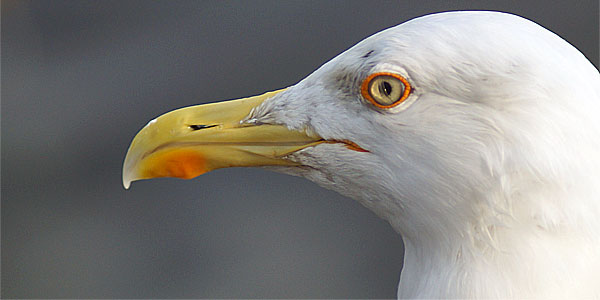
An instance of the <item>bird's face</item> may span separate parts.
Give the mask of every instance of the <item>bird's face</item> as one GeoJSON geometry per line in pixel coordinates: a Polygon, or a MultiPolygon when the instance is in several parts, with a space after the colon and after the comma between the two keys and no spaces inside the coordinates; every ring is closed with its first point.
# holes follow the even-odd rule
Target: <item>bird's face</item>
{"type": "MultiPolygon", "coordinates": [[[[132,180],[162,177],[192,178],[214,169],[239,166],[246,167],[264,166],[279,172],[303,176],[323,186],[358,200],[384,218],[391,220],[413,204],[424,210],[425,204],[409,201],[447,192],[435,189],[436,181],[441,181],[440,169],[449,157],[439,158],[440,150],[461,149],[454,154],[465,156],[453,160],[465,162],[470,154],[465,154],[464,141],[456,142],[455,137],[438,134],[455,125],[453,119],[433,117],[442,110],[464,109],[463,105],[454,103],[443,97],[431,97],[428,88],[419,81],[404,62],[406,57],[398,40],[388,40],[380,34],[364,41],[335,58],[297,84],[286,89],[251,98],[179,109],[156,118],[140,131],[130,146],[124,165],[123,181],[127,188],[132,180]]],[[[447,176],[458,176],[460,171],[449,167],[445,171],[447,176]]]]}
{"type": "MultiPolygon", "coordinates": [[[[376,34],[361,42],[324,65],[299,83],[286,89],[240,100],[184,108],[165,114],[152,121],[138,133],[131,145],[124,163],[123,182],[126,188],[134,180],[161,177],[191,178],[215,169],[227,167],[264,167],[301,176],[360,201],[409,237],[411,233],[407,228],[446,228],[455,220],[481,218],[481,203],[472,200],[493,201],[484,197],[501,197],[506,174],[516,174],[505,158],[509,156],[525,170],[528,162],[520,159],[530,149],[536,149],[521,132],[532,132],[540,115],[553,112],[537,102],[524,102],[523,99],[543,99],[546,94],[560,95],[560,78],[540,89],[523,88],[525,83],[534,85],[549,77],[533,55],[537,49],[511,50],[528,41],[518,35],[529,30],[539,35],[540,27],[515,16],[492,14],[471,14],[466,20],[459,12],[423,17],[376,34]],[[509,24],[518,24],[520,33],[511,30],[509,24]],[[478,43],[472,42],[475,35],[479,36],[478,43]]],[[[533,131],[532,140],[544,141],[544,136],[533,131]]]]}
{"type": "Polygon", "coordinates": [[[410,26],[405,32],[401,25],[367,39],[333,59],[302,81],[261,104],[247,119],[263,124],[281,124],[294,131],[300,131],[327,141],[289,153],[282,158],[299,164],[295,166],[271,166],[274,170],[302,176],[321,185],[357,200],[391,223],[394,228],[409,237],[413,228],[415,236],[425,227],[444,228],[452,221],[447,218],[463,213],[465,218],[475,218],[478,203],[464,201],[466,197],[488,194],[493,185],[489,179],[491,170],[498,172],[504,139],[498,139],[502,131],[497,126],[502,114],[496,111],[492,97],[473,100],[465,98],[462,91],[454,86],[465,86],[464,77],[449,78],[444,71],[432,72],[436,76],[424,76],[420,73],[430,69],[450,67],[425,58],[435,56],[439,49],[413,40],[417,37],[410,32],[410,26]]]}
{"type": "Polygon", "coordinates": [[[423,74],[444,74],[430,69],[449,67],[436,61],[439,49],[445,47],[421,39],[435,41],[440,34],[414,32],[410,22],[368,38],[327,63],[299,83],[286,89],[251,98],[185,108],[168,113],[153,120],[138,133],[131,145],[124,163],[123,181],[126,188],[134,180],[161,177],[192,178],[211,170],[227,167],[249,167],[264,166],[278,171],[305,177],[321,185],[356,199],[399,228],[405,227],[397,215],[411,215],[411,219],[406,221],[418,226],[417,216],[430,220],[447,215],[446,209],[454,204],[452,194],[475,193],[473,186],[485,187],[480,173],[485,170],[480,149],[488,148],[480,132],[488,132],[489,120],[481,116],[477,106],[454,95],[461,92],[451,88],[463,84],[460,77],[428,76],[423,74]],[[443,182],[458,182],[457,186],[447,186],[443,182]],[[440,205],[438,198],[451,202],[440,205]]]}

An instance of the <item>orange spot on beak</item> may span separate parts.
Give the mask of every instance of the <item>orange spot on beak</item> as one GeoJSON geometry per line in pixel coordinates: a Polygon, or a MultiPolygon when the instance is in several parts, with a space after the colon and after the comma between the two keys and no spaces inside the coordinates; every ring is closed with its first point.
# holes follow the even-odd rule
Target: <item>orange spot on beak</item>
{"type": "Polygon", "coordinates": [[[175,177],[185,179],[191,179],[209,171],[206,167],[206,162],[203,156],[198,153],[197,151],[185,150],[169,150],[154,154],[147,158],[143,169],[143,177],[146,178],[169,177],[175,177]]]}

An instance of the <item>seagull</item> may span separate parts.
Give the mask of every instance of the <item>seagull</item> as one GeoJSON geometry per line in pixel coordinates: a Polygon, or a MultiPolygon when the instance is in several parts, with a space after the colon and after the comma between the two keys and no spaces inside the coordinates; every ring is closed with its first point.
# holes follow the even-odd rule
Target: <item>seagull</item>
{"type": "Polygon", "coordinates": [[[600,73],[576,48],[550,31],[524,18],[506,13],[482,11],[443,12],[420,17],[372,35],[336,57],[293,86],[254,97],[177,109],[152,120],[133,138],[123,165],[123,185],[128,189],[132,181],[160,177],[192,178],[215,169],[230,167],[261,167],[305,178],[358,201],[386,221],[402,236],[405,246],[404,264],[398,288],[397,298],[600,298],[600,73]]]}

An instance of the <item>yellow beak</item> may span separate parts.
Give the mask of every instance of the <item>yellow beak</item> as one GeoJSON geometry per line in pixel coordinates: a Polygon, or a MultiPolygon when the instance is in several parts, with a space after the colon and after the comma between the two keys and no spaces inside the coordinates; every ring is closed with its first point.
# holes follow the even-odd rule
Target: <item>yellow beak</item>
{"type": "Polygon", "coordinates": [[[269,98],[284,90],[279,90],[248,98],[217,103],[187,107],[167,113],[148,123],[134,138],[128,150],[123,167],[123,185],[127,189],[132,181],[161,177],[175,177],[189,179],[218,168],[285,165],[292,166],[297,164],[281,157],[293,152],[324,142],[320,136],[309,136],[305,132],[293,131],[281,125],[254,125],[243,122],[253,109],[269,98]]]}

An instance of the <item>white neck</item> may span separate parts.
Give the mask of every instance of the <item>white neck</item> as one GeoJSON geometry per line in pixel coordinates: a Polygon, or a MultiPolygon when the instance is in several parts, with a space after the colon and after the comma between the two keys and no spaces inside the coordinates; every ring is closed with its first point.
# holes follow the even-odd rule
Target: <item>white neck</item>
{"type": "MultiPolygon", "coordinates": [[[[600,268],[600,239],[580,229],[580,224],[568,224],[564,226],[545,226],[534,218],[527,221],[510,216],[503,220],[502,224],[488,222],[487,226],[469,224],[468,219],[463,223],[431,231],[426,230],[417,235],[403,233],[405,246],[404,264],[398,289],[398,298],[539,298],[543,299],[594,298],[600,296],[600,286],[597,273],[600,268]]],[[[401,224],[390,223],[395,227],[401,224]]]]}
{"type": "Polygon", "coordinates": [[[524,239],[509,247],[495,248],[490,245],[466,248],[459,243],[446,247],[445,250],[417,245],[408,240],[405,241],[405,262],[398,290],[398,298],[562,298],[581,298],[597,296],[599,292],[597,284],[593,284],[592,280],[597,280],[597,274],[593,274],[600,264],[597,245],[593,249],[587,242],[576,238],[562,239],[533,235],[531,240],[524,239]],[[596,290],[590,290],[594,286],[596,290]]]}

